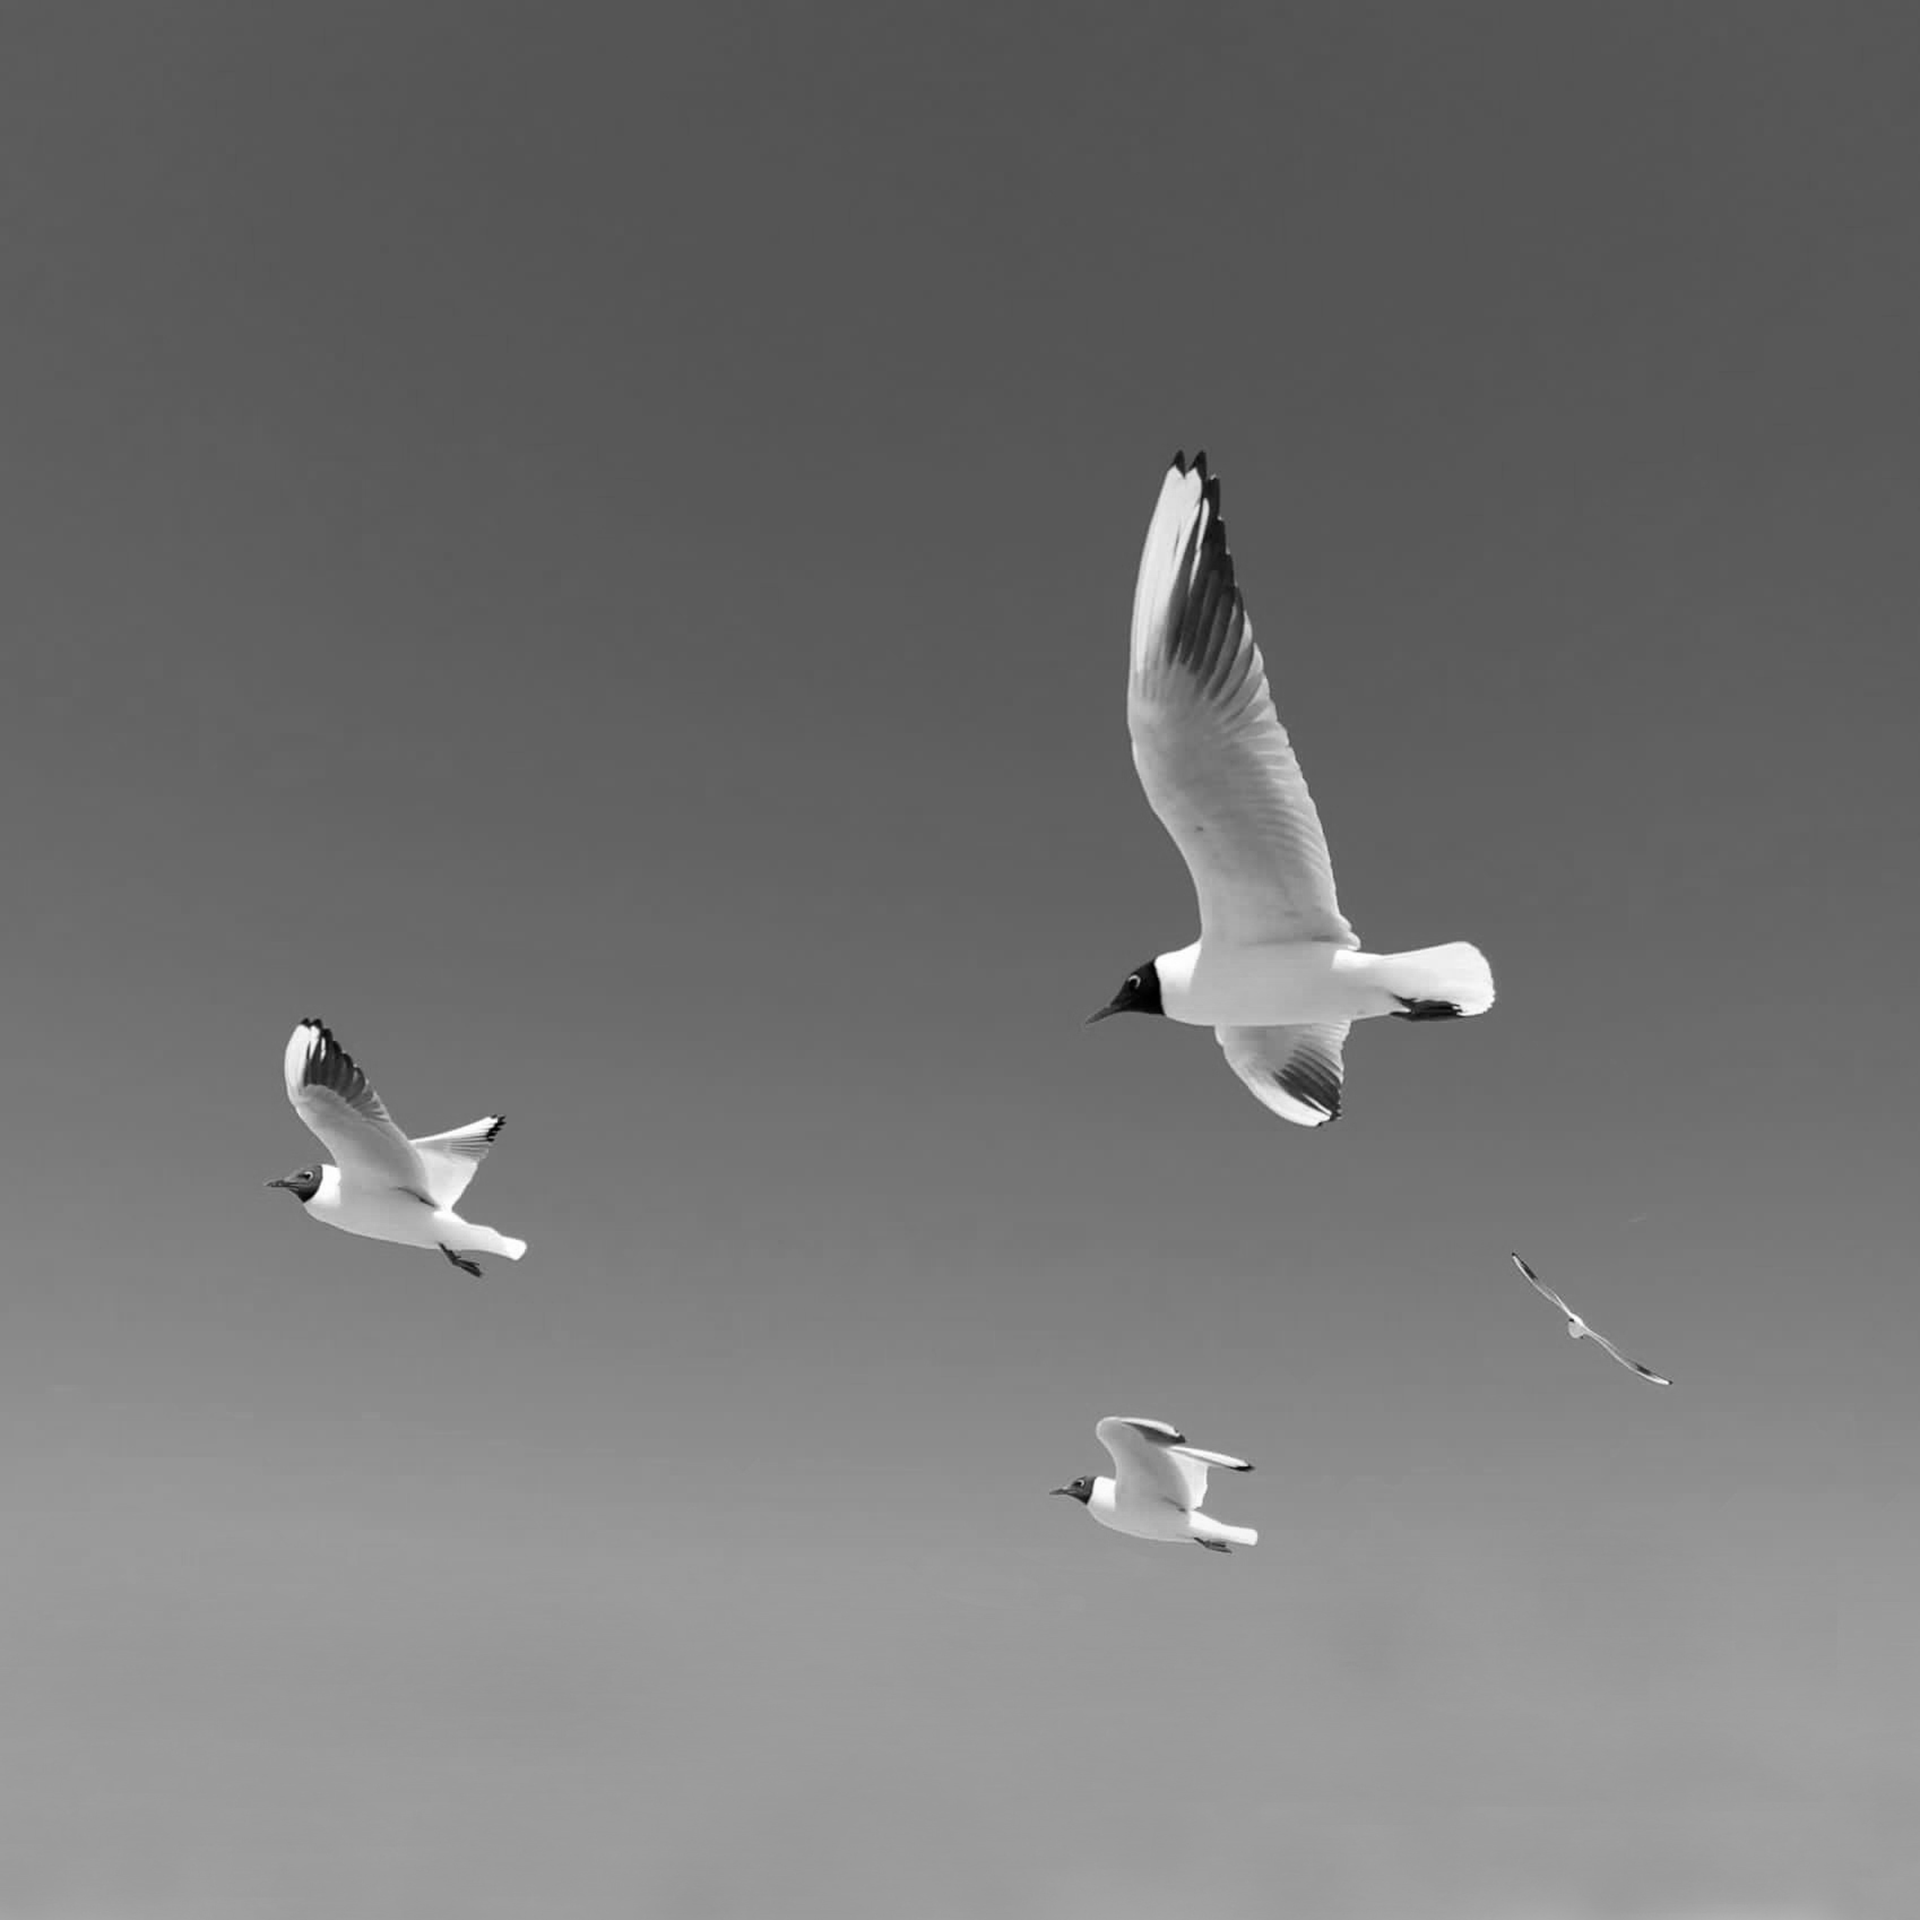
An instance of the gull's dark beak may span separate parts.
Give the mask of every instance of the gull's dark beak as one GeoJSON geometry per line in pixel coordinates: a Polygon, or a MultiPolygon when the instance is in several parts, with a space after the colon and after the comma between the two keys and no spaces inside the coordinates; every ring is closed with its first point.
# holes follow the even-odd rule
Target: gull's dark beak
{"type": "Polygon", "coordinates": [[[1089,1025],[1098,1023],[1106,1018],[1126,1010],[1117,1000],[1111,1002],[1089,1016],[1084,1023],[1089,1025]]]}
{"type": "Polygon", "coordinates": [[[289,1188],[292,1182],[286,1177],[278,1177],[262,1184],[267,1188],[289,1188]]]}
{"type": "Polygon", "coordinates": [[[1071,1485],[1059,1486],[1049,1490],[1049,1495],[1070,1495],[1075,1491],[1071,1485]]]}

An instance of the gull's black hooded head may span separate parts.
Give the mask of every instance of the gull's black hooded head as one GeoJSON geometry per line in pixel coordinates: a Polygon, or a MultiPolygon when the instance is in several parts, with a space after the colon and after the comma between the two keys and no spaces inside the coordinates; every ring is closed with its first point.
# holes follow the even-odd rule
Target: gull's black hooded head
{"type": "Polygon", "coordinates": [[[1129,1012],[1156,1015],[1164,1014],[1161,985],[1155,961],[1149,960],[1131,972],[1111,1001],[1088,1018],[1087,1024],[1092,1024],[1115,1014],[1129,1012]]]}
{"type": "Polygon", "coordinates": [[[290,1191],[303,1205],[311,1201],[321,1185],[320,1168],[308,1165],[291,1174],[265,1183],[269,1187],[279,1187],[290,1191]]]}
{"type": "Polygon", "coordinates": [[[1051,1494],[1067,1495],[1075,1498],[1084,1504],[1091,1500],[1095,1476],[1083,1475],[1070,1483],[1050,1490],[1051,1494]]]}

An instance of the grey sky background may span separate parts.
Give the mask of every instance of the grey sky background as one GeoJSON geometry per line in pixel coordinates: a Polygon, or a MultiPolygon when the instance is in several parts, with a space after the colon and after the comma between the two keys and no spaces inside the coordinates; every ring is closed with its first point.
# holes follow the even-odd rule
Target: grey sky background
{"type": "Polygon", "coordinates": [[[1916,1641],[1913,769],[1920,22],[1897,6],[731,7],[14,4],[0,10],[0,844],[10,901],[0,1478],[9,1546],[0,1688],[0,1913],[12,1920],[1009,1915],[1021,1920],[1873,1920],[1915,1912],[1916,1641]],[[1122,668],[1134,562],[1167,457],[1210,450],[1257,635],[1329,830],[1348,914],[1376,949],[1474,937],[1502,992],[1484,1021],[1356,1034],[1341,1125],[1311,1136],[1264,1115],[1195,1032],[1080,1021],[1142,956],[1191,937],[1190,891],[1128,764],[1122,668]],[[533,1246],[476,1284],[436,1259],[320,1231],[259,1183],[311,1156],[278,1086],[287,1030],[324,1015],[413,1132],[509,1114],[467,1210],[533,1246]],[[1090,1429],[1103,1412],[1153,1414],[1260,1464],[1216,1504],[1264,1539],[1229,1562],[1115,1540],[1044,1490],[1105,1462],[1090,1429]],[[1505,1262],[1512,1246],[1677,1389],[1660,1395],[1569,1341],[1505,1262]]]}

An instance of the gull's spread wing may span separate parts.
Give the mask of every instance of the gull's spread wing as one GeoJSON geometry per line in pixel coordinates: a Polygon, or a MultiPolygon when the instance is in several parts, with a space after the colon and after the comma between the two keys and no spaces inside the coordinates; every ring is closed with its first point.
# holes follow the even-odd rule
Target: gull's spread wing
{"type": "Polygon", "coordinates": [[[1189,867],[1198,896],[1203,937],[1232,944],[1315,940],[1352,948],[1359,942],[1339,909],[1328,850],[1315,807],[1273,703],[1227,547],[1217,483],[1200,455],[1190,467],[1178,454],[1167,475],[1143,550],[1133,610],[1128,715],[1135,762],[1146,795],[1189,867]]]}
{"type": "Polygon", "coordinates": [[[399,1130],[362,1071],[319,1020],[307,1020],[296,1027],[287,1045],[284,1066],[288,1096],[297,1114],[333,1156],[346,1181],[372,1188],[398,1188],[433,1206],[427,1172],[416,1149],[399,1130]]]}
{"type": "MultiPolygon", "coordinates": [[[[1162,1422],[1111,1415],[1098,1421],[1095,1434],[1114,1460],[1117,1493],[1156,1496],[1185,1512],[1196,1504],[1191,1479],[1192,1463],[1184,1461],[1171,1450],[1184,1443],[1184,1435],[1162,1422]]],[[[1198,1473],[1204,1487],[1204,1469],[1198,1473]]]]}
{"type": "Polygon", "coordinates": [[[1251,1471],[1250,1463],[1228,1455],[1189,1445],[1177,1430],[1161,1422],[1141,1418],[1110,1416],[1098,1421],[1095,1434],[1114,1460],[1118,1491],[1154,1494],[1183,1511],[1192,1511],[1204,1504],[1209,1465],[1242,1472],[1251,1471]]]}
{"type": "Polygon", "coordinates": [[[1177,1445],[1170,1449],[1171,1456],[1186,1478],[1190,1494],[1190,1506],[1195,1509],[1202,1507],[1206,1497],[1208,1468],[1215,1465],[1236,1472],[1249,1472],[1253,1470],[1250,1462],[1215,1451],[1186,1445],[1177,1445]]]}
{"type": "Polygon", "coordinates": [[[1593,1340],[1618,1362],[1654,1384],[1670,1386],[1672,1381],[1624,1355],[1611,1341],[1589,1328],[1587,1337],[1593,1340]]]}
{"type": "Polygon", "coordinates": [[[424,1167],[428,1188],[436,1204],[445,1210],[455,1207],[504,1125],[504,1116],[488,1115],[469,1125],[410,1142],[424,1167]]]}
{"type": "Polygon", "coordinates": [[[1350,1022],[1259,1027],[1224,1026],[1214,1029],[1229,1065],[1263,1104],[1285,1119],[1315,1128],[1336,1119],[1340,1113],[1343,1076],[1342,1048],[1350,1022]]]}
{"type": "Polygon", "coordinates": [[[1543,1282],[1530,1266],[1516,1253],[1511,1253],[1510,1257],[1518,1270],[1540,1294],[1557,1307],[1570,1321],[1578,1318],[1564,1300],[1543,1282]]]}

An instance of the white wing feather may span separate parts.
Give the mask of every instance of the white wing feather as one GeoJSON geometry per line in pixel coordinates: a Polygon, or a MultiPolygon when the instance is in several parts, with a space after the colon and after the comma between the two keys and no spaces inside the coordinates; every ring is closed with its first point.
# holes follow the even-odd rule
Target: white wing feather
{"type": "Polygon", "coordinates": [[[1356,948],[1358,940],[1338,906],[1330,858],[1314,803],[1273,703],[1226,544],[1217,484],[1200,455],[1190,468],[1179,455],[1168,472],[1143,550],[1133,613],[1128,715],[1136,767],[1150,803],[1185,859],[1198,895],[1203,938],[1230,944],[1311,941],[1356,948]]]}
{"type": "Polygon", "coordinates": [[[1097,1422],[1096,1435],[1115,1462],[1117,1494],[1123,1500],[1129,1492],[1156,1495],[1188,1513],[1200,1508],[1205,1500],[1209,1465],[1250,1472],[1250,1464],[1236,1457],[1189,1445],[1177,1430],[1161,1422],[1139,1418],[1111,1416],[1097,1422]]]}
{"type": "Polygon", "coordinates": [[[434,1205],[427,1173],[413,1144],[400,1131],[364,1074],[321,1021],[307,1020],[295,1028],[283,1057],[287,1094],[297,1114],[333,1156],[345,1181],[371,1188],[395,1188],[411,1193],[427,1204],[434,1205]]]}
{"type": "Polygon", "coordinates": [[[1253,1470],[1250,1462],[1217,1451],[1186,1445],[1179,1445],[1170,1450],[1188,1480],[1191,1496],[1191,1506],[1196,1509],[1203,1506],[1206,1496],[1208,1467],[1215,1466],[1236,1472],[1249,1472],[1253,1470]]]}
{"type": "Polygon", "coordinates": [[[415,1139],[411,1143],[423,1165],[429,1190],[439,1207],[450,1210],[456,1206],[503,1127],[504,1116],[488,1115],[473,1123],[435,1135],[415,1139]]]}
{"type": "Polygon", "coordinates": [[[1184,1437],[1163,1423],[1111,1415],[1098,1421],[1095,1433],[1114,1461],[1117,1497],[1123,1500],[1129,1495],[1161,1498],[1186,1512],[1196,1504],[1189,1474],[1192,1464],[1179,1459],[1170,1449],[1184,1437]]]}

